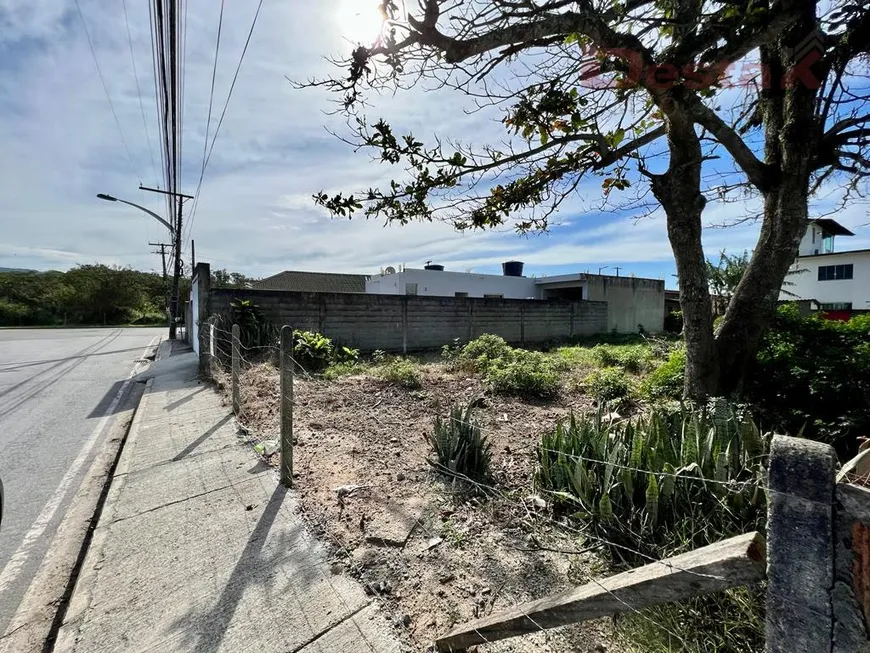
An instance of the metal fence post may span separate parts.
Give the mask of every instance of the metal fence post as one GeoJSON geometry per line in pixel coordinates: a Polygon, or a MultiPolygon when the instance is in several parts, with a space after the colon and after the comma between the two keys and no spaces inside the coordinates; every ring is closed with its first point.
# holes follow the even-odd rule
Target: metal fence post
{"type": "Polygon", "coordinates": [[[280,415],[281,423],[280,440],[281,462],[281,483],[288,488],[293,486],[293,381],[294,377],[293,344],[293,331],[292,327],[284,325],[281,330],[280,359],[280,415]]]}
{"type": "Polygon", "coordinates": [[[231,364],[232,390],[232,407],[234,415],[238,415],[240,411],[240,389],[239,384],[240,362],[240,328],[238,324],[232,326],[231,364]]]}

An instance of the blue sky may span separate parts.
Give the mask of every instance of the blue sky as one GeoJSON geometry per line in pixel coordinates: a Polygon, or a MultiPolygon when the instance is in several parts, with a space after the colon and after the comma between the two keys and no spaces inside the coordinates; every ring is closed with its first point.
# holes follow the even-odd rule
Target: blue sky
{"type": "MultiPolygon", "coordinates": [[[[550,234],[521,237],[509,230],[460,234],[444,223],[385,228],[378,222],[331,220],[309,199],[314,191],[358,190],[387,179],[391,172],[329,136],[323,126],[341,129],[342,121],[325,113],[332,108],[324,92],[292,90],[285,78],[304,79],[333,71],[323,57],[348,51],[347,38],[361,37],[372,4],[355,0],[325,0],[307,3],[266,0],[206,174],[192,227],[198,260],[260,277],[286,269],[373,273],[387,265],[419,266],[432,259],[452,269],[498,272],[503,259],[526,260],[526,273],[551,274],[600,269],[663,279],[673,288],[673,262],[661,212],[637,221],[631,213],[600,213],[594,208],[600,199],[600,178],[581,186],[581,197],[565,206],[550,234]]],[[[0,266],[59,270],[94,261],[156,270],[160,265],[147,243],[166,238],[161,225],[134,209],[97,200],[96,193],[109,193],[163,212],[164,204],[137,186],[157,184],[151,153],[159,163],[146,2],[127,0],[133,48],[151,145],[142,119],[121,1],[79,0],[132,159],[130,163],[99,79],[73,0],[4,0],[0,6],[0,217],[4,236],[0,245],[0,266]]],[[[192,194],[200,176],[219,3],[213,0],[189,0],[182,189],[192,194]]],[[[424,139],[437,133],[480,144],[504,135],[496,114],[463,114],[467,101],[456,93],[418,90],[376,100],[368,114],[389,117],[400,132],[410,130],[424,139]]],[[[215,126],[256,7],[252,2],[227,2],[211,129],[215,126]]],[[[752,247],[757,231],[751,224],[705,232],[708,255],[715,258],[722,247],[735,252],[752,247]]],[[[870,247],[865,206],[852,205],[837,218],[859,233],[840,247],[870,247]]],[[[746,206],[711,204],[704,217],[711,225],[729,221],[758,207],[751,201],[746,206]]]]}

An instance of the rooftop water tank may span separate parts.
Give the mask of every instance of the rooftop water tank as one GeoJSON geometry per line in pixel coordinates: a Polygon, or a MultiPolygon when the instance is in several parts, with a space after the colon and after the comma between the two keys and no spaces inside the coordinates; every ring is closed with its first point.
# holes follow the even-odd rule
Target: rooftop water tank
{"type": "Polygon", "coordinates": [[[425,270],[442,271],[444,270],[444,265],[427,263],[424,267],[425,270]]]}
{"type": "Polygon", "coordinates": [[[524,263],[520,261],[507,261],[502,264],[503,272],[503,276],[522,277],[523,275],[523,271],[524,263]]]}

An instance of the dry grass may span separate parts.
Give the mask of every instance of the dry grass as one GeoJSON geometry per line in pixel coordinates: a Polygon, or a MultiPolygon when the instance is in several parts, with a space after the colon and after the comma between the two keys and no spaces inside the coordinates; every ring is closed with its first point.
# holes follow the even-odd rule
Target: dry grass
{"type": "MultiPolygon", "coordinates": [[[[311,525],[333,549],[335,571],[355,575],[378,596],[414,650],[424,650],[456,624],[562,590],[595,572],[600,563],[593,554],[571,555],[542,549],[580,550],[584,546],[582,538],[559,527],[529,499],[536,446],[542,431],[553,427],[558,419],[592,406],[587,396],[564,393],[550,402],[530,402],[487,394],[480,379],[431,362],[420,366],[422,385],[417,391],[398,387],[368,374],[345,376],[331,381],[298,377],[294,386],[295,459],[296,487],[311,525]],[[493,445],[494,492],[475,492],[434,472],[426,460],[430,452],[425,436],[435,415],[446,415],[452,402],[468,402],[480,397],[475,416],[493,445]],[[411,514],[420,518],[404,546],[386,546],[367,540],[386,524],[398,523],[411,514]],[[339,502],[335,488],[348,485],[365,486],[339,502]]],[[[278,437],[278,372],[265,363],[243,371],[240,421],[259,439],[278,437]]],[[[511,640],[487,647],[487,651],[603,651],[609,648],[610,627],[608,622],[595,622],[511,640]]]]}

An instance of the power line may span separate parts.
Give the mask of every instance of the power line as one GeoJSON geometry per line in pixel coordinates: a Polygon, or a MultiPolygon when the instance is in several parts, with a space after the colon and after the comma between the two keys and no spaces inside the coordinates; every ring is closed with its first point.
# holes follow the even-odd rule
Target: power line
{"type": "Polygon", "coordinates": [[[205,134],[203,142],[203,147],[201,171],[194,202],[191,212],[191,220],[188,221],[188,233],[184,237],[185,242],[192,232],[192,223],[198,201],[198,197],[205,171],[210,126],[212,114],[216,76],[217,65],[220,48],[225,1],[221,0],[221,4],[216,39],[215,54],[213,64],[213,72],[211,82],[207,120],[205,134]]]}
{"type": "Polygon", "coordinates": [[[216,39],[215,54],[213,65],[213,72],[211,82],[208,113],[204,140],[203,144],[202,167],[199,184],[201,184],[205,169],[209,132],[213,106],[214,93],[216,77],[216,72],[220,45],[225,1],[221,0],[221,5],[216,39]]]}
{"type": "Polygon", "coordinates": [[[153,149],[150,137],[150,132],[147,125],[136,63],[130,30],[126,0],[122,0],[123,11],[130,54],[133,69],[141,115],[146,135],[152,167],[156,179],[159,183],[159,178],[154,157],[153,149]]]}
{"type": "Polygon", "coordinates": [[[76,6],[96,68],[118,130],[129,160],[132,170],[141,184],[142,180],[135,165],[128,143],[125,137],[117,114],[106,84],[101,68],[99,64],[87,25],[86,21],[80,6],[79,0],[75,0],[76,6]]]}
{"type": "Polygon", "coordinates": [[[194,194],[196,198],[193,205],[187,227],[189,234],[192,234],[192,229],[203,179],[206,170],[230,102],[245,56],[253,35],[264,0],[259,0],[257,8],[244,46],[237,66],[235,71],[231,85],[206,158],[204,162],[197,188],[194,194]]]}

